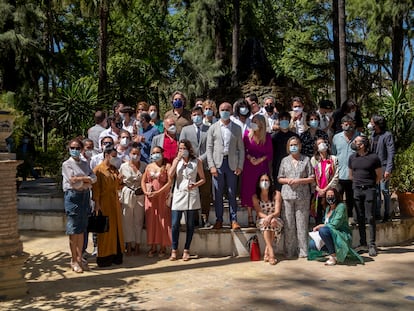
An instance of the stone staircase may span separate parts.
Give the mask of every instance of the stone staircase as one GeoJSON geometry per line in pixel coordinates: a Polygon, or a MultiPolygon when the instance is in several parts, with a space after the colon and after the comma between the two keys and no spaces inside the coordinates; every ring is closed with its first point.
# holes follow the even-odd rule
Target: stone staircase
{"type": "MultiPolygon", "coordinates": [[[[54,180],[37,180],[35,184],[29,185],[23,183],[18,193],[18,224],[19,230],[32,230],[55,231],[61,232],[65,231],[65,216],[63,202],[63,194],[56,190],[56,185],[53,187],[54,180]]],[[[262,253],[264,249],[264,242],[259,230],[252,228],[247,228],[247,210],[243,208],[239,208],[238,213],[238,220],[243,228],[239,231],[231,231],[228,208],[225,208],[224,215],[224,227],[220,230],[201,228],[197,228],[193,237],[191,252],[203,256],[248,256],[249,252],[247,242],[252,235],[258,235],[262,253]]],[[[377,224],[377,246],[388,246],[395,245],[414,238],[414,218],[401,219],[397,218],[391,222],[377,224]]],[[[359,245],[359,235],[357,226],[353,226],[353,246],[359,245]]],[[[185,241],[185,234],[184,217],[182,223],[182,232],[180,236],[179,246],[182,248],[185,241]]],[[[215,224],[215,213],[212,206],[209,217],[210,224],[215,224]]],[[[275,247],[276,253],[282,253],[283,238],[275,247]]],[[[145,245],[146,237],[144,229],[142,245],[145,245]]],[[[397,204],[395,199],[392,204],[397,204]]],[[[367,235],[369,238],[369,231],[367,235]]]]}

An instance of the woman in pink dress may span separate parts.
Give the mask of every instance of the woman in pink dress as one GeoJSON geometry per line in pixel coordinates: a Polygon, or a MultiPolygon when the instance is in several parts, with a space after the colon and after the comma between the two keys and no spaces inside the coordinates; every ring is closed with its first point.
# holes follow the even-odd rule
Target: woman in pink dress
{"type": "Polygon", "coordinates": [[[166,254],[166,248],[171,246],[171,211],[166,203],[170,190],[171,184],[171,180],[167,174],[171,164],[166,164],[163,155],[163,149],[156,145],[151,151],[151,163],[147,165],[141,180],[141,188],[143,189],[145,196],[145,221],[147,233],[147,244],[151,247],[148,253],[148,257],[153,257],[157,252],[157,246],[160,245],[158,257],[163,258],[166,254]]]}
{"type": "Polygon", "coordinates": [[[270,170],[270,164],[272,160],[273,151],[271,135],[266,132],[266,121],[264,116],[258,114],[253,117],[250,125],[250,129],[245,132],[243,139],[245,150],[245,158],[242,176],[241,187],[241,205],[248,208],[248,227],[256,227],[255,223],[253,219],[252,210],[253,206],[252,197],[255,192],[257,179],[264,173],[269,174],[270,170]]]}

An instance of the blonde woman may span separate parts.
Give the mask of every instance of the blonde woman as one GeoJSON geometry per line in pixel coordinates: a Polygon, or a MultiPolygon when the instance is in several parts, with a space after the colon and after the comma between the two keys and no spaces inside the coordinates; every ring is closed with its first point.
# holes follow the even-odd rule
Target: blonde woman
{"type": "Polygon", "coordinates": [[[258,114],[252,118],[249,130],[245,132],[243,139],[245,150],[245,158],[241,183],[241,205],[248,208],[248,227],[256,227],[253,217],[252,210],[253,206],[252,197],[255,192],[256,182],[261,174],[270,174],[270,168],[269,164],[273,156],[273,151],[271,135],[266,132],[266,121],[264,116],[258,114]]]}
{"type": "Polygon", "coordinates": [[[217,113],[217,109],[216,105],[214,101],[208,99],[203,102],[202,107],[204,116],[203,120],[203,124],[209,126],[216,122],[217,120],[217,118],[215,117],[217,113]]]}

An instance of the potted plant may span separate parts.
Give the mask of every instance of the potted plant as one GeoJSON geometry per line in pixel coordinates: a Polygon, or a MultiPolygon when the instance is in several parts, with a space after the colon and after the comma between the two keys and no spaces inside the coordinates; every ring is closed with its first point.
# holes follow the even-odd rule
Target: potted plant
{"type": "Polygon", "coordinates": [[[391,181],[391,187],[397,194],[400,212],[401,216],[410,217],[414,217],[414,143],[410,143],[412,144],[405,150],[398,153],[395,158],[395,168],[392,174],[391,181]]]}

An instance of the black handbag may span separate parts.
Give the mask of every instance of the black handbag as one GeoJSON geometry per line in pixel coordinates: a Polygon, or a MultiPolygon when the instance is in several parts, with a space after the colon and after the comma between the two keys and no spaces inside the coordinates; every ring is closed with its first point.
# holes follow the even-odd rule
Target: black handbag
{"type": "Polygon", "coordinates": [[[93,214],[88,217],[88,232],[103,233],[108,232],[109,230],[109,218],[108,216],[104,216],[100,210],[99,210],[97,214],[93,214]]]}

